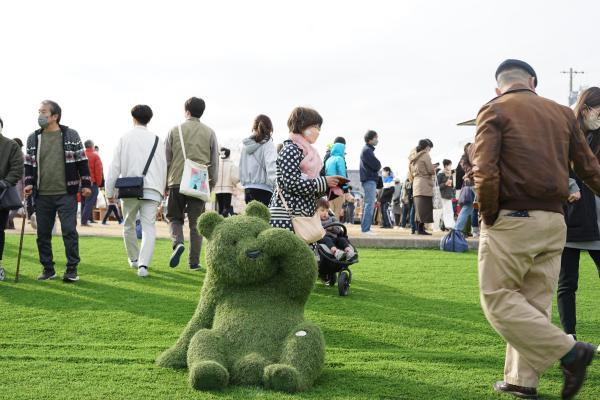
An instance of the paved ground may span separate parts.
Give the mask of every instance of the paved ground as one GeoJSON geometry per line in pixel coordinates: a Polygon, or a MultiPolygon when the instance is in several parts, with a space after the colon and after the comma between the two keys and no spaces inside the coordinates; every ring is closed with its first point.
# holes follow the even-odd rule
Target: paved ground
{"type": "MultiPolygon", "coordinates": [[[[347,225],[349,237],[353,244],[360,247],[399,248],[439,248],[439,243],[444,234],[443,232],[434,232],[432,236],[411,235],[410,229],[384,229],[374,226],[372,229],[375,235],[365,235],[360,232],[360,225],[347,225]]],[[[81,236],[99,236],[118,237],[122,235],[122,226],[116,222],[112,221],[105,225],[98,223],[88,227],[78,226],[78,231],[81,236]]],[[[156,225],[157,227],[157,238],[169,239],[169,232],[167,223],[163,221],[158,221],[156,225]]],[[[16,217],[15,222],[16,230],[7,230],[6,233],[18,233],[21,226],[21,219],[16,217]]],[[[27,223],[25,229],[26,234],[35,234],[34,229],[27,223]]],[[[474,249],[477,248],[478,240],[469,240],[470,247],[474,249]]],[[[60,226],[57,219],[57,233],[60,233],[60,226]]]]}

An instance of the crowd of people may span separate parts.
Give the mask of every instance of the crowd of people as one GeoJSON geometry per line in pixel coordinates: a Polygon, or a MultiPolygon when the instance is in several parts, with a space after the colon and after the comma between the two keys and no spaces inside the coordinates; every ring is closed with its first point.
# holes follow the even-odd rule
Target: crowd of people
{"type": "MultiPolygon", "coordinates": [[[[519,60],[506,60],[496,69],[497,97],[482,107],[477,116],[477,131],[474,142],[466,145],[461,159],[455,170],[451,160],[433,164],[430,154],[434,142],[422,138],[408,156],[409,176],[403,183],[374,156],[379,134],[372,130],[366,132],[360,158],[360,180],[364,193],[360,232],[370,236],[376,208],[380,210],[382,227],[409,226],[414,234],[428,235],[427,224],[441,224],[443,229],[466,230],[470,220],[471,234],[480,236],[478,261],[481,304],[488,321],[507,342],[504,380],[493,385],[496,390],[523,398],[536,398],[540,375],[558,359],[565,377],[562,398],[571,398],[580,389],[596,349],[593,345],[577,341],[575,303],[581,250],[587,250],[600,270],[600,88],[594,86],[582,92],[574,111],[535,94],[538,78],[531,65],[519,60]],[[557,288],[562,331],[549,320],[553,295],[557,288]],[[534,160],[538,168],[531,168],[529,160],[534,160]]],[[[136,197],[121,198],[125,244],[129,265],[136,268],[139,276],[147,276],[154,250],[156,213],[165,198],[173,250],[169,263],[176,268],[185,250],[183,226],[187,218],[190,234],[189,269],[199,271],[202,240],[195,223],[205,210],[206,201],[179,192],[185,165],[190,160],[206,166],[221,216],[232,216],[231,193],[238,182],[244,186],[246,203],[257,199],[270,208],[272,226],[294,231],[294,218],[309,217],[326,226],[339,219],[347,220],[352,190],[348,183],[345,155],[346,139],[338,136],[323,160],[315,147],[324,120],[314,108],[296,107],[288,118],[289,137],[276,149],[272,138],[273,126],[268,116],[258,115],[252,126],[252,135],[243,141],[239,165],[230,162],[230,149],[219,148],[215,132],[200,120],[206,107],[203,99],[192,97],[184,103],[185,121],[173,127],[163,141],[146,127],[154,115],[148,105],[136,105],[131,111],[133,128],[119,139],[105,181],[102,171],[102,163],[90,139],[83,144],[76,130],[61,124],[61,107],[49,99],[40,104],[38,122],[40,128],[28,136],[24,157],[18,142],[1,136],[3,123],[0,119],[0,189],[4,192],[22,182],[28,213],[36,216],[38,253],[42,269],[39,281],[56,277],[51,241],[57,212],[67,258],[64,281],[77,281],[80,259],[77,228],[78,195],[81,199],[81,226],[92,223],[91,211],[100,187],[104,188],[118,220],[119,178],[143,176],[143,192],[136,197]],[[139,219],[142,232],[141,249],[134,229],[139,219]]],[[[353,258],[355,249],[332,229],[320,240],[338,260],[353,258]]],[[[0,261],[10,211],[0,208],[0,261]]]]}

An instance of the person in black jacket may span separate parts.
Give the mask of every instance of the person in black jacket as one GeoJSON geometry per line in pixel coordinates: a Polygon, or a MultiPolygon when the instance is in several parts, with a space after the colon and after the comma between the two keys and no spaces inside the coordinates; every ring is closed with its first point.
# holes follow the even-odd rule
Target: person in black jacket
{"type": "MultiPolygon", "coordinates": [[[[595,263],[600,276],[600,197],[596,196],[571,170],[569,182],[570,193],[569,202],[565,208],[565,216],[567,227],[567,241],[562,254],[558,288],[558,307],[561,323],[565,332],[576,337],[576,293],[578,286],[580,254],[582,250],[587,251],[595,263]]],[[[582,131],[586,133],[587,140],[594,154],[600,159],[600,87],[591,87],[582,93],[575,108],[576,117],[582,131]]]]}
{"type": "Polygon", "coordinates": [[[381,168],[381,164],[374,154],[375,147],[378,143],[378,134],[374,131],[370,130],[364,135],[365,145],[362,150],[360,158],[360,178],[364,191],[364,199],[363,210],[361,218],[361,231],[365,234],[375,234],[370,230],[373,219],[373,215],[375,207],[377,183],[379,179],[379,171],[381,168]]]}

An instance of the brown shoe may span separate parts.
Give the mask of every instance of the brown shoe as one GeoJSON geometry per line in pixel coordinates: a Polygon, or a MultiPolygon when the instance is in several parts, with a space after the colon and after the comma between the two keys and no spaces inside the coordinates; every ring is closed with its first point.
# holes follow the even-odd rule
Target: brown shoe
{"type": "Polygon", "coordinates": [[[537,388],[524,387],[510,384],[503,381],[499,381],[494,384],[494,389],[498,392],[509,394],[520,398],[527,399],[538,399],[537,388]]]}
{"type": "Polygon", "coordinates": [[[580,342],[575,343],[576,357],[575,361],[561,366],[564,378],[564,384],[561,395],[561,399],[572,399],[577,394],[584,382],[586,377],[587,368],[591,363],[595,355],[596,349],[592,344],[580,342]]]}

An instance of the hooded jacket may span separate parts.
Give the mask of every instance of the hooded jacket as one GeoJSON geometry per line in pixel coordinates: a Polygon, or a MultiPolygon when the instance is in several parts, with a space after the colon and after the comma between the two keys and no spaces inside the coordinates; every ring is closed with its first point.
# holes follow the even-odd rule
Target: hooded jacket
{"type": "Polygon", "coordinates": [[[325,164],[325,176],[332,176],[337,175],[347,177],[346,164],[344,159],[345,151],[345,144],[341,143],[335,143],[331,148],[330,155],[325,164]]]}
{"type": "Polygon", "coordinates": [[[433,178],[435,175],[435,169],[433,165],[428,151],[424,150],[417,152],[415,147],[412,151],[409,157],[409,171],[412,183],[413,193],[413,197],[418,196],[427,196],[432,197],[434,184],[433,178]]]}
{"type": "Polygon", "coordinates": [[[276,165],[277,157],[277,153],[272,139],[258,143],[251,137],[243,140],[240,160],[239,165],[239,176],[241,184],[247,189],[259,189],[273,192],[277,175],[277,169],[276,165]]]}

